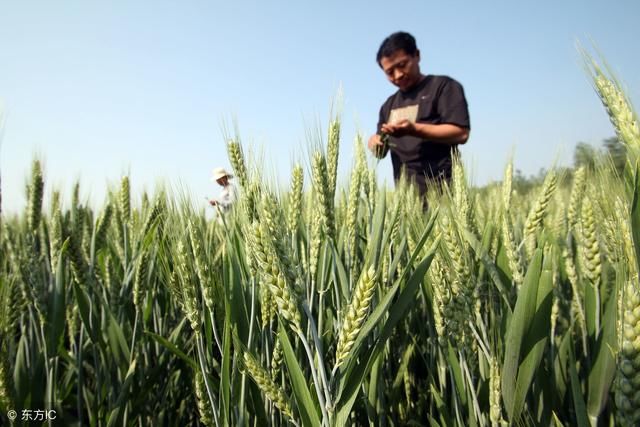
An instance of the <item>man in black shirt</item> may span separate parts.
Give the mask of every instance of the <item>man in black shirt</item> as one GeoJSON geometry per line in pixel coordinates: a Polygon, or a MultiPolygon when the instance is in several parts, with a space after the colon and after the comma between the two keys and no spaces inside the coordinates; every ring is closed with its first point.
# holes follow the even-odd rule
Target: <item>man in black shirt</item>
{"type": "Polygon", "coordinates": [[[369,138],[368,148],[381,157],[386,156],[386,151],[390,150],[395,180],[399,179],[403,167],[405,168],[409,179],[414,180],[423,196],[428,184],[433,181],[449,180],[451,176],[452,155],[457,152],[457,145],[465,143],[469,137],[470,125],[467,104],[462,86],[458,82],[447,76],[425,75],[421,74],[419,65],[420,53],[412,36],[405,32],[397,32],[386,38],[381,45],[377,54],[377,61],[391,83],[400,89],[386,100],[380,110],[377,133],[369,138]],[[381,137],[388,134],[388,145],[384,144],[381,137]]]}

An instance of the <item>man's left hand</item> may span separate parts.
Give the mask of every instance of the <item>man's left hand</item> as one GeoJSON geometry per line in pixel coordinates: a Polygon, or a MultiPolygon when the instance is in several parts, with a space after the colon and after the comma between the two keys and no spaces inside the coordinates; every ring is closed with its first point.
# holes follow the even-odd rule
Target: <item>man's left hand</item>
{"type": "Polygon", "coordinates": [[[409,135],[413,135],[416,133],[416,129],[415,124],[406,119],[404,119],[394,123],[386,123],[381,126],[381,131],[395,137],[400,137],[409,135]]]}

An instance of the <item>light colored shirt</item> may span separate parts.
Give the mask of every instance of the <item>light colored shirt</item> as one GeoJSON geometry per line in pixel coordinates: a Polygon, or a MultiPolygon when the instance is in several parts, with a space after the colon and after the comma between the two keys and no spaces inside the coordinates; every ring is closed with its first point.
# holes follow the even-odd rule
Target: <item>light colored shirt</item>
{"type": "Polygon", "coordinates": [[[226,186],[223,187],[217,200],[217,202],[223,212],[228,212],[237,199],[237,190],[234,184],[228,182],[226,186]]]}

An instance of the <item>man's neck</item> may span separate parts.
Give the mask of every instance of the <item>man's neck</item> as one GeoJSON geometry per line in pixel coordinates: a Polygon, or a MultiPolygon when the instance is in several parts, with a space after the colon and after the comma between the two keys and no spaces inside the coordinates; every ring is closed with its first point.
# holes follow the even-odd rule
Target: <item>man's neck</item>
{"type": "Polygon", "coordinates": [[[400,92],[405,93],[411,92],[413,90],[424,81],[424,79],[428,76],[421,74],[420,74],[418,78],[416,80],[407,90],[403,91],[399,89],[400,92]]]}

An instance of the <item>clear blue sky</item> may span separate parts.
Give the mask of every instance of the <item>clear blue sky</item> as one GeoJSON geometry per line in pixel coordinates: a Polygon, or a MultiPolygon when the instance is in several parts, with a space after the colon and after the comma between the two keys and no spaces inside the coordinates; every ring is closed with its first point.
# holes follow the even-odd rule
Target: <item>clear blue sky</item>
{"type": "MultiPolygon", "coordinates": [[[[0,1],[0,104],[6,116],[0,150],[3,210],[13,212],[24,208],[24,189],[33,155],[44,159],[48,193],[53,185],[69,195],[74,180],[81,179],[83,197],[101,205],[108,184],[115,185],[123,174],[129,173],[137,196],[142,188],[152,190],[158,181],[179,182],[198,200],[218,194],[219,188],[209,181],[211,168],[228,165],[221,125],[236,118],[243,142],[264,151],[264,165],[269,174],[287,182],[292,159],[306,160],[307,135],[321,125],[325,131],[332,99],[342,85],[343,133],[339,181],[347,180],[356,130],[367,136],[374,131],[380,104],[395,90],[375,64],[375,54],[382,38],[399,29],[413,33],[421,50],[423,73],[451,75],[463,84],[469,103],[472,125],[471,140],[461,149],[476,185],[500,178],[511,151],[517,168],[530,175],[555,162],[570,164],[575,143],[582,140],[596,145],[614,132],[584,70],[574,44],[578,38],[587,46],[592,38],[625,85],[636,106],[640,97],[640,56],[638,52],[640,4],[637,0],[491,1],[313,1],[121,1],[98,2],[58,1],[0,1]]],[[[377,166],[381,179],[391,180],[391,166],[388,158],[377,166]]]]}

